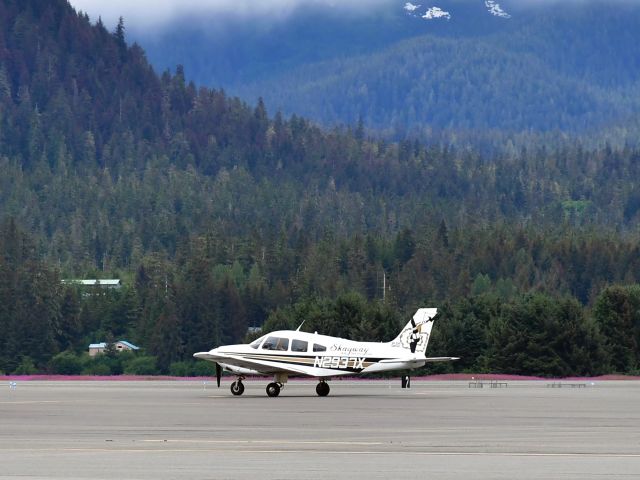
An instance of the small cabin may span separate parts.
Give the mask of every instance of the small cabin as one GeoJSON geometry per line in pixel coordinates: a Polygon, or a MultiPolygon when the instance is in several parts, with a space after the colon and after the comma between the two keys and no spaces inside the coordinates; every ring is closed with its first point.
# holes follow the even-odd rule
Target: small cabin
{"type": "Polygon", "coordinates": [[[258,334],[262,332],[262,327],[251,326],[247,328],[247,334],[250,335],[254,335],[258,334]]]}
{"type": "MultiPolygon", "coordinates": [[[[126,351],[136,351],[140,348],[129,342],[124,340],[119,340],[121,341],[114,342],[114,347],[117,352],[126,351]]],[[[99,343],[89,344],[89,356],[93,357],[104,352],[107,346],[107,342],[103,342],[99,343]]]]}

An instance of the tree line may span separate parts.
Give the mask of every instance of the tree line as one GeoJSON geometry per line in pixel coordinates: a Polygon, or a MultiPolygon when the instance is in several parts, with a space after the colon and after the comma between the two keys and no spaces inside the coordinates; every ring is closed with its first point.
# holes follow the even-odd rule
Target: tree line
{"type": "MultiPolygon", "coordinates": [[[[614,347],[615,337],[607,328],[622,316],[631,332],[638,325],[632,313],[610,313],[596,307],[613,284],[638,285],[640,199],[637,184],[639,151],[631,147],[587,150],[577,143],[553,149],[538,145],[524,150],[508,142],[500,152],[490,156],[456,143],[429,145],[407,139],[396,143],[366,137],[364,125],[326,131],[298,116],[268,115],[263,101],[252,107],[218,90],[199,88],[187,81],[183,69],[156,75],[139,46],[126,44],[123,22],[112,32],[75,11],[63,0],[0,0],[0,259],[0,371],[9,372],[67,368],[76,371],[191,371],[192,352],[243,340],[248,327],[287,321],[306,310],[324,332],[383,340],[421,305],[441,306],[441,339],[434,333],[434,346],[468,359],[452,368],[509,368],[555,375],[563,365],[552,353],[564,348],[568,364],[584,354],[584,365],[631,373],[637,366],[637,334],[629,334],[614,347]],[[567,321],[585,354],[560,343],[534,353],[540,365],[521,364],[505,355],[539,343],[526,340],[542,333],[517,327],[517,322],[537,319],[541,312],[552,330],[567,321]],[[463,303],[486,298],[496,298],[497,306],[475,326],[479,351],[466,354],[454,343],[446,346],[448,325],[471,321],[471,315],[454,316],[463,303]],[[78,357],[90,343],[124,336],[143,347],[146,358],[99,364],[78,357]],[[63,279],[122,277],[125,286],[117,291],[88,290],[61,283],[63,279]],[[498,348],[500,338],[512,338],[510,348],[498,348]]],[[[634,305],[634,286],[625,288],[620,305],[634,305]]]]}
{"type": "MultiPolygon", "coordinates": [[[[10,218],[0,229],[0,371],[7,373],[41,372],[106,374],[133,373],[207,374],[212,372],[193,363],[192,354],[218,345],[248,341],[248,327],[262,327],[263,331],[283,328],[294,329],[304,321],[303,330],[361,340],[390,341],[419,306],[435,306],[440,309],[428,354],[461,356],[460,362],[430,369],[436,371],[498,372],[549,376],[594,375],[604,373],[637,373],[640,363],[640,284],[610,285],[608,279],[618,265],[586,266],[569,248],[566,268],[604,273],[606,278],[595,276],[586,304],[551,280],[558,272],[552,268],[548,273],[517,261],[513,277],[499,262],[513,238],[505,239],[496,255],[473,259],[488,272],[471,275],[463,267],[459,276],[447,279],[457,270],[455,255],[433,262],[419,258],[425,254],[406,232],[387,245],[364,244],[358,238],[334,248],[334,265],[327,265],[326,256],[290,249],[270,265],[250,256],[245,249],[231,253],[212,238],[196,238],[174,260],[155,254],[146,256],[134,272],[123,272],[124,286],[117,290],[78,286],[62,280],[61,271],[41,260],[30,237],[10,218]],[[86,353],[89,343],[127,339],[144,348],[139,357],[111,355],[90,359],[86,353]],[[538,284],[527,283],[539,275],[538,284]],[[439,290],[425,285],[441,285],[439,290]]],[[[456,234],[439,230],[427,250],[433,252],[456,251],[456,234]]],[[[330,249],[331,243],[314,247],[330,249]]]]}

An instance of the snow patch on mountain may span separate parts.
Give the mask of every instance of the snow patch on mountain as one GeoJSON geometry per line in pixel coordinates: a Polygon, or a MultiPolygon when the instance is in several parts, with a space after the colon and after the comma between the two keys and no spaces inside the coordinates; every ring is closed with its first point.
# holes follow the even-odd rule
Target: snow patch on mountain
{"type": "Polygon", "coordinates": [[[413,12],[422,6],[420,5],[415,5],[410,2],[406,2],[404,7],[403,7],[406,11],[411,12],[413,12]]]}
{"type": "Polygon", "coordinates": [[[434,6],[434,7],[429,8],[426,12],[422,17],[424,19],[429,20],[441,18],[445,18],[450,21],[451,17],[449,12],[445,11],[438,7],[434,6]]]}
{"type": "Polygon", "coordinates": [[[485,4],[490,14],[503,18],[511,18],[511,15],[504,11],[498,3],[494,0],[485,0],[485,4]]]}

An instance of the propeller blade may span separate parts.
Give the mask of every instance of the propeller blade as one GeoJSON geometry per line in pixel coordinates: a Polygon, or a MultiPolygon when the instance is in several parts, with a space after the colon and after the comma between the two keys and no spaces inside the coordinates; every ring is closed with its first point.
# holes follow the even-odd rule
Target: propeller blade
{"type": "Polygon", "coordinates": [[[220,387],[222,373],[222,369],[220,365],[217,362],[216,365],[216,376],[217,386],[220,387]]]}

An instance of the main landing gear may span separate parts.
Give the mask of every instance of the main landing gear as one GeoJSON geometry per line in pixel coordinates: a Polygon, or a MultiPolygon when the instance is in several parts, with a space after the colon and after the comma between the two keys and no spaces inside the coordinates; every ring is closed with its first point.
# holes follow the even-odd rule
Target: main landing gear
{"type": "Polygon", "coordinates": [[[274,382],[268,384],[266,388],[266,392],[269,397],[276,397],[280,394],[281,388],[281,384],[274,382]]]}
{"type": "Polygon", "coordinates": [[[243,394],[245,389],[244,385],[243,385],[242,381],[245,377],[238,377],[237,380],[232,383],[230,387],[231,393],[235,396],[239,396],[243,394]]]}
{"type": "Polygon", "coordinates": [[[287,383],[288,379],[288,375],[284,373],[276,373],[274,377],[274,382],[268,384],[266,388],[266,392],[269,397],[277,397],[280,393],[281,389],[283,388],[285,383],[287,383]]]}
{"type": "Polygon", "coordinates": [[[317,395],[323,397],[328,395],[330,391],[330,388],[328,384],[323,380],[321,380],[316,387],[316,391],[317,395]]]}

